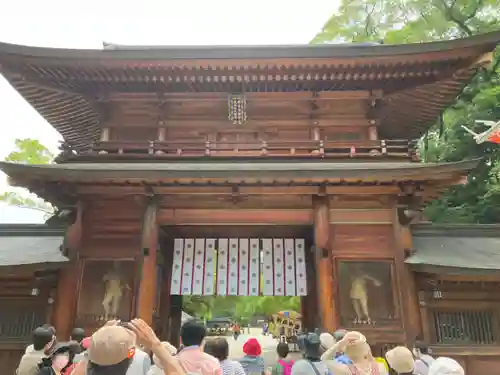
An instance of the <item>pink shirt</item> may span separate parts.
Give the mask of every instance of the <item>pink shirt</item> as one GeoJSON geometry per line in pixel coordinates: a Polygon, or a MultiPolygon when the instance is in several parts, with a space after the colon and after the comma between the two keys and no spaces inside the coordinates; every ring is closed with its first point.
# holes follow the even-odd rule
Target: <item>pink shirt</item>
{"type": "Polygon", "coordinates": [[[193,346],[191,347],[187,347],[180,351],[177,356],[181,365],[188,374],[211,375],[222,375],[220,364],[218,360],[214,357],[202,351],[200,347],[193,346]]]}

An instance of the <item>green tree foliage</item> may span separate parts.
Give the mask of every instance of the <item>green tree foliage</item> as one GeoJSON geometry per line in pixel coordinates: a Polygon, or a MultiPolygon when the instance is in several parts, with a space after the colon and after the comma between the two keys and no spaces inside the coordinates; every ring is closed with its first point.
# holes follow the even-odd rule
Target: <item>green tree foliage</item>
{"type": "MultiPolygon", "coordinates": [[[[460,126],[465,125],[479,133],[487,129],[483,126],[476,124],[475,120],[500,120],[500,54],[497,50],[492,66],[478,73],[457,99],[442,115],[442,119],[428,133],[421,142],[421,153],[426,162],[455,161],[480,157],[484,158],[477,168],[471,173],[466,184],[452,188],[439,199],[431,203],[426,210],[426,216],[431,220],[440,222],[485,223],[500,222],[500,146],[486,143],[479,146],[460,126]]],[[[386,44],[425,42],[465,37],[500,29],[500,16],[498,0],[343,0],[338,13],[333,15],[311,43],[342,42],[382,42],[386,44]]]]}
{"type": "MultiPolygon", "coordinates": [[[[30,139],[17,139],[15,142],[15,148],[5,159],[5,161],[22,164],[47,164],[51,163],[55,156],[43,145],[38,140],[30,139]]],[[[14,189],[0,193],[0,200],[9,204],[22,207],[26,207],[50,213],[54,212],[54,208],[48,203],[39,198],[28,193],[24,190],[16,189],[14,189]]]]}
{"type": "Polygon", "coordinates": [[[15,150],[10,153],[5,159],[5,161],[14,163],[25,164],[48,164],[52,162],[55,156],[43,145],[37,140],[33,139],[15,139],[15,150]]]}
{"type": "Polygon", "coordinates": [[[300,311],[300,297],[281,297],[265,296],[261,297],[245,296],[208,296],[204,297],[198,296],[183,296],[183,310],[192,315],[197,317],[209,319],[216,317],[228,317],[236,320],[245,323],[257,316],[269,316],[280,311],[300,311]]]}

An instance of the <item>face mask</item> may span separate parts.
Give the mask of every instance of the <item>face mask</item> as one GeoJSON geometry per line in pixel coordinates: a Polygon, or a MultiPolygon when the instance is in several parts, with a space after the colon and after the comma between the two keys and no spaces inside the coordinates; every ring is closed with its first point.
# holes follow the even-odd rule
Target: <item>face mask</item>
{"type": "Polygon", "coordinates": [[[60,371],[61,370],[65,367],[66,367],[69,362],[69,358],[68,354],[58,354],[60,355],[55,355],[52,361],[52,367],[55,369],[60,371]]]}

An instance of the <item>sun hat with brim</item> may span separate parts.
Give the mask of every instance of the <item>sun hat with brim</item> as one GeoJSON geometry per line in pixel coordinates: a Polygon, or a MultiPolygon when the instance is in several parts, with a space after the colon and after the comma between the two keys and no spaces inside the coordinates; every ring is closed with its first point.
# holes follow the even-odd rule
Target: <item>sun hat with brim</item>
{"type": "Polygon", "coordinates": [[[407,347],[399,346],[394,348],[386,353],[386,359],[389,365],[392,369],[398,373],[409,373],[413,372],[415,368],[415,364],[413,356],[411,351],[407,347]]]}
{"type": "Polygon", "coordinates": [[[439,357],[430,365],[428,375],[464,375],[465,373],[463,367],[456,361],[451,358],[445,357],[439,357]]]}
{"type": "Polygon", "coordinates": [[[87,352],[87,358],[92,363],[101,366],[111,366],[119,363],[130,357],[130,353],[134,350],[136,341],[136,336],[134,332],[122,326],[104,326],[94,333],[91,337],[87,352]]]}
{"type": "Polygon", "coordinates": [[[334,336],[329,333],[321,333],[319,337],[321,345],[321,347],[327,350],[331,348],[335,345],[336,341],[334,337],[334,336]]]}

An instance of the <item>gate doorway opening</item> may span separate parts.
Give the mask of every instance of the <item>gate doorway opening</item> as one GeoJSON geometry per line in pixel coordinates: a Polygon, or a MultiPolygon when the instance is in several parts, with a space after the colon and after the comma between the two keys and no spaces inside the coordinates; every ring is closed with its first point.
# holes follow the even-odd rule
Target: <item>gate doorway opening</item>
{"type": "MultiPolygon", "coordinates": [[[[188,314],[196,319],[205,320],[223,319],[237,321],[243,324],[262,324],[269,321],[274,313],[292,311],[301,315],[314,315],[316,293],[314,260],[309,250],[312,244],[312,227],[293,226],[181,226],[161,228],[164,235],[163,247],[164,259],[163,270],[164,274],[160,300],[169,300],[171,309],[169,315],[170,327],[180,327],[182,316],[188,314]],[[304,306],[313,311],[304,313],[304,306]]],[[[170,330],[169,338],[175,342],[177,333],[170,330]]],[[[309,317],[303,316],[303,320],[312,321],[309,317]]]]}

